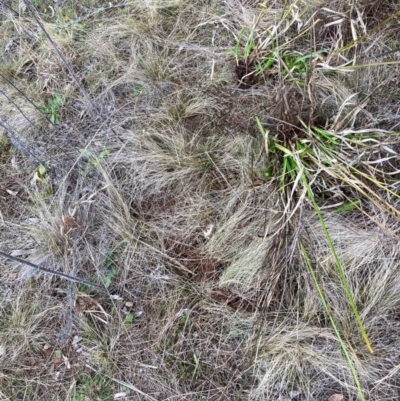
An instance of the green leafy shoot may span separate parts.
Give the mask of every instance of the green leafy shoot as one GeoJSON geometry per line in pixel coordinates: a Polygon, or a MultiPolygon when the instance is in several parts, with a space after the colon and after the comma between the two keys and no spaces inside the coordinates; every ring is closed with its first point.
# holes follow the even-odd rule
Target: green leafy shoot
{"type": "Polygon", "coordinates": [[[125,316],[124,323],[124,324],[126,328],[130,328],[132,325],[134,321],[134,317],[133,314],[128,314],[125,316]]]}
{"type": "Polygon", "coordinates": [[[285,53],[282,57],[284,64],[284,68],[283,75],[287,75],[292,74],[295,76],[299,76],[302,74],[306,74],[308,78],[311,71],[310,63],[310,59],[311,59],[320,54],[325,52],[325,50],[321,50],[304,55],[302,55],[296,52],[289,52],[285,53]]]}
{"type": "Polygon", "coordinates": [[[52,97],[48,102],[46,106],[47,107],[42,108],[43,113],[48,117],[53,124],[58,124],[60,123],[61,115],[61,109],[64,103],[64,98],[62,95],[55,93],[52,97]]]}
{"type": "Polygon", "coordinates": [[[361,203],[359,199],[356,199],[356,200],[344,203],[343,205],[333,210],[333,213],[340,213],[354,210],[357,206],[358,207],[361,203]]]}
{"type": "Polygon", "coordinates": [[[85,149],[81,151],[83,157],[89,160],[90,166],[93,167],[98,167],[107,157],[110,152],[110,150],[104,150],[100,152],[97,156],[85,149]]]}
{"type": "Polygon", "coordinates": [[[115,263],[116,258],[116,254],[114,253],[107,253],[106,256],[105,264],[106,272],[103,282],[104,286],[107,288],[109,287],[111,283],[113,278],[116,276],[118,272],[115,263]]]}
{"type": "Polygon", "coordinates": [[[248,59],[252,52],[255,47],[256,43],[254,37],[254,33],[247,28],[243,28],[240,32],[237,40],[233,48],[228,51],[233,54],[238,65],[239,60],[244,60],[248,59]],[[249,32],[247,38],[243,39],[247,32],[249,32]],[[241,51],[242,45],[243,47],[243,51],[241,51]]]}

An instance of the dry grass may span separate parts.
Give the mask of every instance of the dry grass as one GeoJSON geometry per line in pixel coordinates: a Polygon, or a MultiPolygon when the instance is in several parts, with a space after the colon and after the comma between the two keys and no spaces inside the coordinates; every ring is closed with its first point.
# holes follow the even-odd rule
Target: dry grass
{"type": "Polygon", "coordinates": [[[0,216],[0,250],[49,268],[104,284],[105,292],[39,273],[6,259],[0,261],[0,398],[6,400],[112,400],[117,393],[121,400],[192,400],[323,401],[333,394],[343,394],[345,401],[360,398],[353,376],[301,254],[299,243],[305,246],[355,368],[366,400],[394,400],[399,398],[400,303],[398,183],[399,171],[399,15],[396,1],[280,1],[264,2],[233,0],[145,0],[124,2],[23,0],[0,3],[0,216]],[[308,177],[375,353],[369,354],[357,326],[320,223],[298,180],[282,177],[284,157],[270,147],[276,142],[292,148],[298,140],[315,145],[309,134],[315,127],[336,136],[335,164],[324,164],[324,154],[316,152],[307,168],[308,177]],[[338,213],[339,207],[358,199],[358,206],[338,213]],[[267,140],[259,131],[256,117],[269,135],[267,140]]]}

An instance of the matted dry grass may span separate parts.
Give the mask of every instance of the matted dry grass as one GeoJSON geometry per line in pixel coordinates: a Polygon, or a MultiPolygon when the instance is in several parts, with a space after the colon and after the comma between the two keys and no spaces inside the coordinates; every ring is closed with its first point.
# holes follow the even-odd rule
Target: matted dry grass
{"type": "Polygon", "coordinates": [[[400,305],[398,186],[399,74],[400,17],[396,1],[275,1],[265,2],[230,0],[142,0],[117,3],[96,0],[48,2],[20,0],[0,3],[0,129],[0,250],[52,269],[107,285],[104,292],[36,272],[18,263],[0,259],[0,399],[8,400],[198,400],[321,401],[340,393],[346,401],[359,398],[353,377],[300,252],[299,243],[305,244],[368,401],[399,399],[400,305]],[[344,138],[351,130],[360,137],[360,146],[341,147],[342,162],[385,184],[391,193],[359,175],[356,182],[343,182],[325,169],[311,169],[313,189],[375,353],[368,353],[352,313],[322,229],[310,202],[291,181],[280,182],[281,161],[273,157],[256,123],[256,117],[274,139],[289,145],[306,134],[299,120],[344,138]],[[337,208],[357,198],[361,206],[339,213],[337,208]],[[362,197],[356,187],[362,181],[372,192],[362,197]],[[276,57],[269,67],[261,67],[270,57],[276,57]]]}

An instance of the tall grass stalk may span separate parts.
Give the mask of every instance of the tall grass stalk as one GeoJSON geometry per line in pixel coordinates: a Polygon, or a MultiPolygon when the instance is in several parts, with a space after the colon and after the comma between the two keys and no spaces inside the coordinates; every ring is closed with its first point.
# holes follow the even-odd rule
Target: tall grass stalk
{"type": "Polygon", "coordinates": [[[365,397],[359,381],[357,373],[348,351],[346,345],[341,336],[332,314],[331,309],[328,304],[322,289],[318,281],[316,274],[304,245],[300,241],[300,247],[301,253],[305,261],[319,295],[321,301],[331,323],[332,327],[339,342],[348,364],[353,377],[360,397],[362,401],[365,401],[365,397]]]}
{"type": "Polygon", "coordinates": [[[346,294],[347,299],[351,307],[356,320],[365,343],[370,353],[373,353],[373,349],[360,316],[344,272],[343,268],[336,251],[330,235],[324,220],[321,212],[315,200],[314,196],[308,183],[306,179],[303,174],[302,180],[304,185],[307,190],[307,194],[310,200],[317,215],[325,236],[327,242],[335,262],[337,269],[339,273],[342,284],[346,294]]]}

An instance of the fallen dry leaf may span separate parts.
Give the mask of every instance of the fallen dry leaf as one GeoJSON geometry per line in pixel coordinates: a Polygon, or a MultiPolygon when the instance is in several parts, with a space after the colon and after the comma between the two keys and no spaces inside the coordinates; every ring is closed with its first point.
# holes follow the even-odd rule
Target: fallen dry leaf
{"type": "Polygon", "coordinates": [[[53,359],[53,363],[56,365],[60,364],[61,362],[61,357],[56,357],[53,359]]]}
{"type": "Polygon", "coordinates": [[[127,396],[127,393],[125,392],[119,392],[121,393],[116,393],[114,396],[114,400],[118,400],[119,399],[127,396]]]}
{"type": "Polygon", "coordinates": [[[328,399],[328,401],[343,401],[343,397],[344,398],[342,394],[335,394],[331,395],[328,399]]]}
{"type": "Polygon", "coordinates": [[[62,357],[64,361],[64,363],[67,369],[70,369],[71,367],[70,363],[67,357],[63,355],[62,357]]]}
{"type": "Polygon", "coordinates": [[[60,224],[60,231],[62,235],[68,235],[73,229],[77,228],[81,231],[83,227],[83,222],[80,220],[76,219],[72,216],[67,214],[68,215],[63,215],[60,224]]]}
{"type": "Polygon", "coordinates": [[[6,192],[12,196],[16,196],[18,193],[17,191],[13,191],[8,189],[6,189],[6,192]]]}

